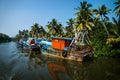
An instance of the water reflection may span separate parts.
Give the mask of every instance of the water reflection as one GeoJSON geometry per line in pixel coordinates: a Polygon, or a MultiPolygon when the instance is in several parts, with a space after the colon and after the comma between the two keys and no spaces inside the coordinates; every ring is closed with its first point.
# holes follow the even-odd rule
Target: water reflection
{"type": "Polygon", "coordinates": [[[51,75],[53,76],[54,80],[71,80],[70,76],[68,76],[68,73],[66,67],[63,66],[58,64],[53,63],[49,63],[48,65],[48,69],[51,75]]]}
{"type": "Polygon", "coordinates": [[[120,78],[120,59],[108,58],[95,58],[91,61],[82,62],[69,61],[62,59],[55,58],[53,57],[47,56],[43,53],[41,54],[38,52],[31,52],[30,50],[26,49],[20,49],[16,48],[16,43],[12,42],[10,43],[8,43],[0,44],[0,80],[119,80],[120,78]]]}

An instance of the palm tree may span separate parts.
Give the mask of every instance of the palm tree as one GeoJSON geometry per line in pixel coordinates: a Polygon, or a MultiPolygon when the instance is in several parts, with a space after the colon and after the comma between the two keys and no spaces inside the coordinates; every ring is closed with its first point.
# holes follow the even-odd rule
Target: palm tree
{"type": "Polygon", "coordinates": [[[108,38],[106,42],[107,44],[111,44],[120,42],[120,35],[119,37],[120,30],[119,32],[120,26],[119,28],[120,22],[120,0],[118,0],[115,2],[114,3],[116,6],[114,10],[112,11],[115,12],[115,13],[118,18],[118,20],[117,20],[114,18],[112,18],[114,23],[115,23],[115,29],[116,30],[112,29],[113,30],[115,31],[113,31],[115,35],[113,36],[115,37],[109,38],[108,38]],[[115,36],[116,35],[118,36],[115,36]]]}
{"type": "Polygon", "coordinates": [[[67,23],[68,26],[65,27],[66,35],[66,37],[73,37],[74,35],[74,31],[73,33],[74,27],[73,28],[74,20],[72,18],[70,19],[69,20],[67,23]]]}
{"type": "Polygon", "coordinates": [[[44,26],[40,26],[39,30],[38,31],[39,37],[44,37],[46,34],[46,32],[43,27],[44,26]]]}
{"type": "Polygon", "coordinates": [[[62,24],[58,23],[56,19],[52,19],[52,21],[50,23],[49,21],[47,26],[48,30],[48,33],[52,36],[62,36],[63,34],[63,29],[62,24]]]}
{"type": "Polygon", "coordinates": [[[116,6],[114,10],[112,11],[115,12],[118,18],[119,23],[120,21],[120,0],[118,0],[115,2],[114,3],[116,6]]]}
{"type": "Polygon", "coordinates": [[[23,36],[25,40],[26,38],[27,40],[28,36],[29,31],[24,29],[23,32],[23,36]]]}
{"type": "Polygon", "coordinates": [[[89,8],[93,6],[92,5],[87,3],[86,1],[82,1],[84,2],[80,2],[80,7],[74,8],[79,11],[76,13],[77,17],[75,20],[75,27],[76,27],[78,31],[82,29],[92,30],[92,28],[90,27],[94,26],[93,22],[91,17],[92,15],[93,10],[89,8]]]}
{"type": "Polygon", "coordinates": [[[18,34],[19,39],[24,38],[22,36],[23,34],[21,30],[20,31],[19,29],[18,34]]]}
{"type": "Polygon", "coordinates": [[[34,36],[34,32],[31,30],[30,29],[29,36],[29,37],[33,37],[34,36]]]}
{"type": "Polygon", "coordinates": [[[93,7],[91,6],[93,5],[89,4],[85,1],[81,2],[80,3],[80,7],[74,8],[79,11],[76,13],[77,17],[75,19],[75,25],[74,23],[75,27],[75,38],[72,40],[76,42],[74,43],[78,43],[78,37],[81,36],[83,37],[80,37],[80,41],[82,41],[81,44],[82,45],[84,45],[84,41],[91,42],[87,40],[89,39],[88,38],[87,33],[89,30],[92,30],[92,28],[94,25],[92,17],[93,15],[93,10],[89,8],[93,7]],[[85,37],[86,35],[87,37],[85,37]],[[84,39],[86,38],[86,40],[84,39]]]}
{"type": "Polygon", "coordinates": [[[29,35],[28,36],[29,31],[24,29],[25,30],[20,31],[22,30],[19,30],[17,35],[15,36],[19,39],[27,39],[29,35]]]}
{"type": "Polygon", "coordinates": [[[113,18],[113,22],[116,24],[114,24],[112,29],[111,30],[113,34],[113,36],[107,39],[106,43],[108,44],[112,44],[120,42],[120,30],[119,23],[113,16],[112,20],[113,18]]]}
{"type": "Polygon", "coordinates": [[[110,14],[110,9],[109,9],[104,5],[101,6],[97,9],[99,10],[95,9],[94,11],[96,14],[98,19],[99,15],[100,17],[102,21],[103,22],[101,22],[104,27],[106,31],[108,36],[109,36],[109,33],[105,24],[105,21],[110,19],[106,16],[109,12],[110,14]]]}
{"type": "Polygon", "coordinates": [[[114,23],[115,23],[115,29],[114,33],[118,36],[120,35],[120,29],[119,25],[120,25],[119,21],[117,21],[114,17],[112,18],[114,23]]]}
{"type": "Polygon", "coordinates": [[[38,37],[38,34],[39,30],[38,32],[39,28],[39,24],[35,23],[31,28],[32,28],[30,32],[31,32],[33,38],[34,37],[38,37]]]}

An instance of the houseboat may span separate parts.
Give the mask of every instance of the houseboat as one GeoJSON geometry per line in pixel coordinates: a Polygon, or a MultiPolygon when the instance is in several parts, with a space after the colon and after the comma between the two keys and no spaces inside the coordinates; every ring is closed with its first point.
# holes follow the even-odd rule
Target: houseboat
{"type": "Polygon", "coordinates": [[[56,37],[52,37],[52,42],[50,43],[52,43],[51,47],[49,47],[47,48],[47,52],[45,54],[49,56],[53,56],[59,58],[66,59],[67,60],[82,61],[86,60],[91,58],[93,54],[93,50],[91,45],[81,45],[73,43],[74,41],[75,43],[75,38],[71,39],[73,38],[66,38],[56,37]]]}

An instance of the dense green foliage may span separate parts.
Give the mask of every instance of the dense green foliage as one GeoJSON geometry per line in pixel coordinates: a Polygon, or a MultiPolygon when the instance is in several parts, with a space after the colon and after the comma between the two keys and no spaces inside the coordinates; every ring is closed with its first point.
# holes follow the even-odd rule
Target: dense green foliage
{"type": "Polygon", "coordinates": [[[28,30],[22,30],[24,31],[19,30],[18,35],[17,33],[16,37],[18,40],[22,38],[27,39],[29,37],[28,32],[29,34],[28,30]]]}
{"type": "Polygon", "coordinates": [[[70,37],[73,38],[74,36],[74,28],[73,23],[74,25],[74,20],[72,18],[68,20],[70,21],[66,22],[67,24],[67,26],[65,28],[66,33],[65,34],[66,37],[70,37]]]}
{"type": "Polygon", "coordinates": [[[11,41],[11,39],[8,35],[1,33],[0,34],[0,43],[5,42],[11,41]]]}
{"type": "Polygon", "coordinates": [[[112,4],[116,5],[115,9],[112,12],[111,9],[107,8],[107,6],[103,4],[103,5],[98,7],[98,9],[92,9],[92,4],[87,3],[86,1],[80,2],[80,6],[74,9],[78,12],[75,13],[76,16],[73,20],[72,18],[68,20],[67,25],[68,26],[62,27],[64,26],[55,19],[52,19],[45,27],[41,26],[40,25],[36,23],[32,26],[30,31],[26,30],[20,31],[19,29],[19,32],[17,36],[16,36],[19,40],[20,38],[37,37],[50,39],[51,36],[69,37],[71,37],[73,38],[75,36],[75,32],[79,32],[79,30],[84,29],[86,29],[87,30],[89,34],[88,34],[91,40],[94,50],[95,56],[109,56],[120,57],[120,25],[120,0],[118,0],[112,4]],[[110,18],[106,15],[113,12],[115,12],[116,16],[117,17],[112,19],[114,20],[110,22],[109,19],[110,18]]]}
{"type": "Polygon", "coordinates": [[[52,19],[52,21],[50,22],[48,22],[47,27],[48,31],[47,32],[52,36],[63,36],[64,32],[63,34],[63,27],[61,23],[58,23],[56,19],[52,19]]]}

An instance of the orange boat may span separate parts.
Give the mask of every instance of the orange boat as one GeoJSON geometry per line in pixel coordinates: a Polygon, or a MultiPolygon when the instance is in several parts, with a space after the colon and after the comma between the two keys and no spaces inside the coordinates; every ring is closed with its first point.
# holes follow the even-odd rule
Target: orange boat
{"type": "Polygon", "coordinates": [[[93,54],[93,51],[92,46],[88,45],[86,46],[82,46],[82,45],[78,47],[79,46],[72,44],[71,46],[71,44],[73,40],[72,38],[64,38],[56,37],[52,37],[52,48],[48,48],[47,51],[46,55],[55,57],[64,59],[69,60],[79,61],[83,61],[87,60],[91,58],[93,54]],[[52,52],[56,52],[56,54],[52,54],[52,52]]]}

